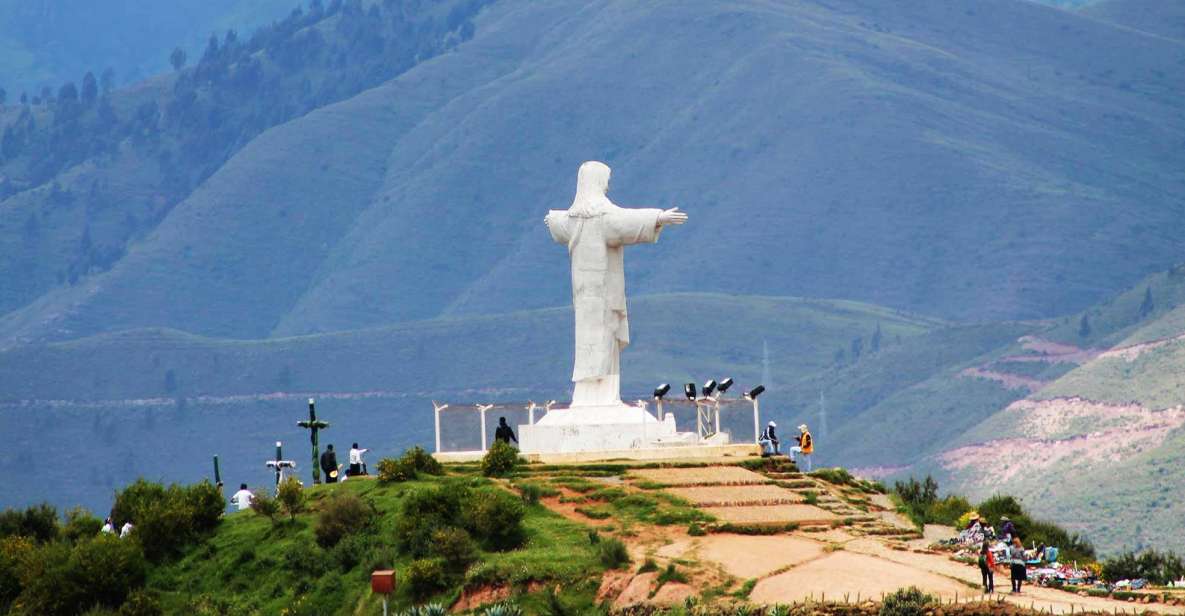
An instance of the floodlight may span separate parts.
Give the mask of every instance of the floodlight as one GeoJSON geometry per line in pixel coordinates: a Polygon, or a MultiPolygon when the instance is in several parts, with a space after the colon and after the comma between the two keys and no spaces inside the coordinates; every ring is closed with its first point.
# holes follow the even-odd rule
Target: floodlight
{"type": "Polygon", "coordinates": [[[654,399],[661,400],[669,391],[671,387],[669,383],[663,383],[656,388],[653,393],[654,399]]]}
{"type": "Polygon", "coordinates": [[[715,390],[717,386],[716,380],[710,380],[704,384],[702,393],[704,397],[710,397],[715,390]]]}
{"type": "Polygon", "coordinates": [[[696,385],[693,383],[687,383],[684,387],[684,391],[686,396],[688,400],[694,401],[697,397],[696,392],[696,385]]]}
{"type": "Polygon", "coordinates": [[[726,392],[733,384],[734,382],[732,378],[726,378],[719,383],[717,387],[717,391],[722,394],[726,392]]]}
{"type": "Polygon", "coordinates": [[[745,397],[749,399],[755,399],[764,392],[766,388],[762,385],[759,385],[746,393],[745,397]]]}

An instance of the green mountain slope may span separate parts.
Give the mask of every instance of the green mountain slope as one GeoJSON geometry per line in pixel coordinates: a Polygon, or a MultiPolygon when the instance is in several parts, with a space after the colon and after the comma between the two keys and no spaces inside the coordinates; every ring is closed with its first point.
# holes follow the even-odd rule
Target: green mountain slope
{"type": "MultiPolygon", "coordinates": [[[[1185,363],[1185,330],[1181,312],[1185,302],[1185,268],[1179,268],[1153,276],[1112,301],[1085,312],[1102,328],[1083,338],[1095,337],[1088,360],[1025,398],[992,415],[921,466],[937,469],[952,481],[951,488],[980,496],[1002,490],[1022,496],[1034,510],[1088,533],[1104,549],[1158,547],[1185,548],[1178,531],[1185,511],[1185,503],[1175,496],[1185,477],[1185,385],[1180,374],[1185,363]],[[1140,311],[1146,296],[1157,298],[1151,310],[1140,311]]],[[[1081,328],[1079,317],[1045,333],[1053,338],[1067,337],[1069,328],[1081,328]]]]}
{"type": "MultiPolygon", "coordinates": [[[[1166,262],[1181,235],[1179,78],[1178,44],[1025,1],[992,4],[933,2],[901,8],[851,0],[839,6],[745,2],[608,5],[575,2],[495,3],[478,12],[470,39],[372,89],[269,130],[234,155],[120,257],[70,286],[51,290],[0,322],[0,336],[8,344],[156,325],[220,337],[251,338],[353,329],[448,315],[486,314],[562,304],[567,294],[565,260],[538,223],[544,210],[567,205],[575,167],[582,159],[602,158],[619,169],[613,197],[625,205],[684,205],[693,222],[631,258],[630,288],[652,292],[726,290],[730,292],[851,298],[945,316],[1016,318],[1060,314],[1089,304],[1166,262]]],[[[19,234],[26,211],[5,228],[19,234]]],[[[14,239],[8,254],[23,254],[14,239]]]]}

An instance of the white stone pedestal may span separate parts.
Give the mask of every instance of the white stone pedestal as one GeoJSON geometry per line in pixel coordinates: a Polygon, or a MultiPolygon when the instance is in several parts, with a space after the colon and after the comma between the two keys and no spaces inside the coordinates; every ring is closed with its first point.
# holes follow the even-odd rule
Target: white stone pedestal
{"type": "Polygon", "coordinates": [[[525,454],[631,450],[700,444],[696,433],[677,433],[673,415],[669,414],[661,421],[642,408],[621,404],[609,406],[585,406],[553,410],[533,425],[518,425],[521,452],[525,454]]]}

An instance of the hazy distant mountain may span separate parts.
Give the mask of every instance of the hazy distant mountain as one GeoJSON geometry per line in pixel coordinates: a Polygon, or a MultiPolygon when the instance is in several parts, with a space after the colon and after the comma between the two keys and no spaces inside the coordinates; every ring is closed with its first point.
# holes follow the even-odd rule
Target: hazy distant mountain
{"type": "Polygon", "coordinates": [[[1102,0],[1082,7],[1081,12],[1085,15],[1160,36],[1171,38],[1185,43],[1185,4],[1175,0],[1102,0]]]}
{"type": "MultiPolygon", "coordinates": [[[[61,338],[129,327],[164,326],[210,335],[249,337],[348,329],[451,314],[494,313],[566,302],[566,260],[539,223],[545,209],[566,207],[579,161],[599,157],[617,168],[613,197],[625,205],[683,205],[693,222],[627,257],[633,293],[700,290],[853,298],[960,319],[1057,315],[1087,305],[1176,259],[1184,226],[1180,45],[1029,2],[933,2],[901,6],[855,1],[835,3],[495,3],[481,11],[471,40],[355,97],[311,112],[252,139],[104,272],[53,290],[3,321],[5,339],[61,338]]],[[[24,212],[6,228],[18,232],[24,212]]]]}
{"type": "Polygon", "coordinates": [[[243,36],[256,26],[284,16],[296,6],[292,0],[171,0],[164,2],[131,0],[0,0],[0,87],[7,89],[10,101],[15,101],[23,91],[35,96],[45,85],[55,90],[67,81],[79,82],[88,70],[97,76],[108,67],[114,71],[117,83],[138,81],[169,69],[169,53],[179,45],[193,61],[198,58],[211,32],[221,37],[228,29],[236,29],[243,36]]]}

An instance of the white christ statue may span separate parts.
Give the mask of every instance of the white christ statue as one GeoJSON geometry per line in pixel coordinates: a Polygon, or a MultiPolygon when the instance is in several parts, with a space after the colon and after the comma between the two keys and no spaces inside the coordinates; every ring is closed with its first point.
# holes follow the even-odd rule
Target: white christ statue
{"type": "Polygon", "coordinates": [[[575,358],[572,380],[575,384],[571,407],[620,406],[620,353],[630,343],[624,280],[623,247],[631,244],[656,242],[663,226],[684,224],[688,216],[674,208],[664,210],[655,208],[629,209],[618,207],[607,198],[611,170],[604,162],[588,161],[579,167],[576,195],[569,210],[551,210],[544,220],[554,240],[567,246],[571,261],[572,296],[575,315],[575,358]]]}

